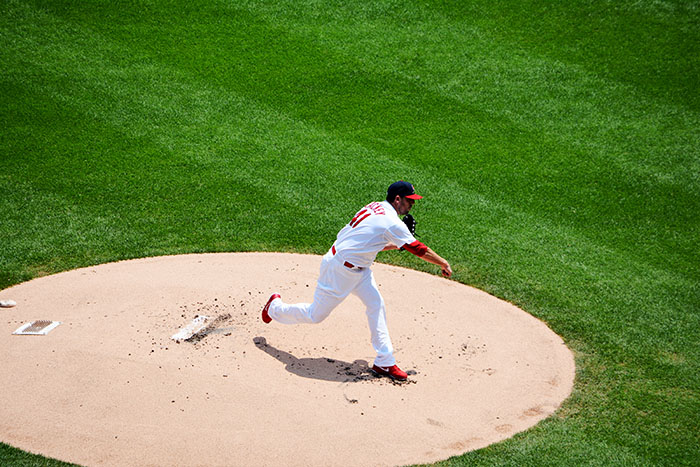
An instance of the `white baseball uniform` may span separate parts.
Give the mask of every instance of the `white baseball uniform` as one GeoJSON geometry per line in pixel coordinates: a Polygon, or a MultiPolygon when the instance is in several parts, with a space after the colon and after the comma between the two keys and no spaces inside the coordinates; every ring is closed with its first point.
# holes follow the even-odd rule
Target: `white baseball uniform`
{"type": "Polygon", "coordinates": [[[371,341],[377,355],[374,364],[383,367],[388,367],[395,364],[392,345],[387,326],[385,305],[370,268],[378,253],[390,244],[400,247],[417,241],[399,217],[393,206],[385,201],[367,204],[338,234],[336,241],[330,250],[323,257],[313,303],[286,304],[280,298],[272,301],[268,310],[270,317],[283,324],[317,323],[323,320],[351,293],[357,295],[366,307],[366,313],[371,333],[371,341]]]}

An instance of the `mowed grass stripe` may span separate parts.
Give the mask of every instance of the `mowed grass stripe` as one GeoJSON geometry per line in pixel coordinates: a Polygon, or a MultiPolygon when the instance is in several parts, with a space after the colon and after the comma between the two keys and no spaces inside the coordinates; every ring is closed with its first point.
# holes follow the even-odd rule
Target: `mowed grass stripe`
{"type": "MultiPolygon", "coordinates": [[[[513,126],[505,111],[494,117],[470,105],[424,91],[423,86],[377,72],[370,74],[360,71],[363,67],[349,58],[321,48],[314,42],[289,30],[269,25],[240,10],[226,10],[234,26],[207,36],[212,10],[198,9],[179,23],[168,15],[170,10],[165,7],[143,24],[128,23],[121,25],[103,11],[70,11],[66,16],[77,18],[89,25],[107,17],[103,30],[114,30],[125,41],[145,31],[168,29],[161,40],[149,42],[149,47],[158,51],[153,57],[248,95],[301,119],[305,119],[399,158],[425,161],[425,165],[443,171],[448,178],[452,169],[465,179],[465,185],[481,184],[494,197],[501,197],[532,211],[562,218],[562,222],[576,223],[612,247],[641,246],[629,249],[628,253],[645,252],[643,257],[669,264],[683,262],[696,253],[695,244],[678,242],[689,237],[683,231],[686,226],[696,227],[695,207],[698,203],[696,185],[651,180],[641,175],[630,174],[631,166],[610,167],[609,156],[575,149],[545,134],[513,126]],[[670,254],[654,254],[658,243],[672,241],[670,254]],[[250,30],[251,23],[258,34],[243,34],[235,31],[250,30]],[[664,228],[657,228],[654,221],[665,218],[664,228]],[[169,40],[174,35],[181,39],[176,44],[169,40]],[[639,217],[650,222],[638,222],[639,217]]],[[[515,97],[517,103],[517,89],[508,88],[515,97]]],[[[673,154],[696,154],[672,150],[673,154]]]]}
{"type": "MultiPolygon", "coordinates": [[[[168,116],[176,112],[182,113],[191,108],[192,104],[184,101],[180,102],[169,102],[172,98],[160,100],[154,99],[153,96],[173,96],[175,90],[182,90],[182,82],[175,79],[172,71],[167,71],[164,75],[168,77],[169,84],[164,85],[162,89],[157,89],[152,86],[148,89],[148,97],[154,101],[161,102],[159,109],[165,116],[166,121],[169,121],[168,116]],[[167,108],[161,103],[163,102],[170,104],[167,108]]],[[[192,122],[194,118],[200,117],[204,108],[208,109],[215,107],[214,103],[220,101],[222,96],[218,95],[207,99],[188,114],[184,114],[179,117],[181,121],[188,122],[188,126],[184,127],[186,131],[193,124],[198,131],[208,128],[214,131],[212,123],[208,125],[202,121],[198,121],[195,126],[192,122]]],[[[170,141],[163,143],[170,147],[179,147],[184,154],[186,160],[202,160],[203,157],[207,157],[207,149],[202,147],[191,150],[188,147],[192,140],[192,135],[187,135],[187,137],[183,137],[181,141],[170,141]]],[[[231,116],[244,115],[256,122],[259,112],[246,108],[242,113],[242,109],[233,107],[219,112],[212,121],[222,121],[217,119],[225,115],[231,116]]],[[[146,68],[145,78],[141,81],[145,84],[152,83],[153,74],[162,74],[165,69],[161,67],[155,68],[152,66],[146,68]]],[[[223,127],[224,131],[219,133],[229,134],[236,131],[241,132],[239,127],[245,123],[238,121],[223,127]]],[[[255,179],[255,173],[266,167],[262,166],[253,166],[254,170],[250,170],[245,174],[245,178],[251,179],[255,179]]],[[[136,104],[136,108],[141,112],[134,112],[134,116],[143,115],[150,115],[153,113],[144,111],[146,109],[138,109],[140,99],[136,95],[136,103],[132,100],[131,104],[136,104]]],[[[131,77],[138,76],[139,73],[127,73],[122,70],[117,69],[112,71],[111,75],[124,75],[129,74],[131,77]]],[[[202,168],[197,163],[189,163],[189,166],[185,165],[185,170],[190,169],[194,171],[200,171],[202,168]]],[[[133,121],[129,118],[132,126],[138,128],[150,122],[144,121],[133,121]]],[[[373,154],[371,160],[377,162],[377,165],[384,166],[386,162],[377,157],[377,154],[373,154]]],[[[111,102],[118,100],[123,103],[128,96],[122,95],[118,95],[111,98],[111,102]]],[[[87,61],[95,63],[102,67],[101,60],[105,60],[103,56],[98,56],[97,59],[87,61]]],[[[97,75],[96,70],[87,70],[81,74],[87,76],[97,75]]],[[[256,134],[260,132],[260,128],[248,129],[242,133],[247,133],[256,134]]],[[[463,215],[472,210],[468,205],[460,211],[463,215]]],[[[188,90],[183,94],[187,96],[197,95],[193,90],[188,90]]],[[[250,167],[252,162],[249,154],[246,158],[247,162],[246,167],[250,167]]],[[[103,199],[95,198],[101,207],[104,203],[103,199]]],[[[294,169],[293,165],[289,165],[284,169],[290,171],[294,169]]],[[[448,238],[448,242],[453,242],[458,240],[458,238],[448,238]]],[[[303,190],[304,184],[294,184],[303,190]]],[[[123,121],[117,121],[120,126],[127,123],[123,121]]],[[[195,215],[189,220],[200,220],[195,215]]],[[[318,187],[318,193],[323,192],[322,187],[318,187]]],[[[285,150],[285,155],[293,154],[289,151],[285,150]]],[[[318,160],[318,157],[311,157],[310,160],[318,160]]],[[[158,123],[154,126],[160,128],[162,124],[158,123]]],[[[448,171],[450,167],[439,167],[448,171]]],[[[446,178],[450,178],[449,172],[445,174],[446,178]]],[[[513,217],[513,213],[503,215],[513,217]]],[[[53,64],[46,69],[53,69],[53,64]]],[[[275,153],[272,158],[280,155],[275,153]]],[[[93,194],[98,197],[98,192],[93,194]]],[[[108,70],[100,68],[104,72],[108,70]]],[[[157,180],[151,180],[152,184],[157,180]]],[[[83,193],[82,189],[77,192],[83,193]]],[[[91,45],[91,50],[95,47],[91,45]]],[[[137,84],[141,85],[143,83],[139,82],[137,84]]],[[[88,132],[94,134],[95,131],[88,132]]],[[[347,161],[342,164],[347,165],[347,161]]],[[[458,170],[463,169],[458,166],[458,170]]],[[[293,194],[298,195],[298,191],[293,194]]],[[[172,136],[172,132],[168,135],[172,136]]],[[[127,191],[123,189],[120,191],[127,191]]]]}
{"type": "MultiPolygon", "coordinates": [[[[558,23],[559,16],[541,11],[549,9],[572,16],[578,13],[576,8],[551,4],[535,5],[531,2],[520,10],[511,8],[503,19],[496,17],[509,2],[468,3],[444,2],[411,9],[395,9],[393,2],[375,2],[371,4],[345,3],[333,9],[314,9],[315,5],[281,1],[277,2],[245,2],[250,8],[259,11],[272,21],[284,17],[283,23],[320,47],[336,49],[360,61],[363,69],[394,74],[424,87],[510,120],[513,125],[531,131],[543,132],[546,137],[588,152],[602,163],[617,165],[625,171],[675,184],[697,186],[698,170],[688,170],[688,164],[700,167],[695,143],[698,137],[698,112],[682,106],[689,101],[673,102],[656,94],[648,95],[646,87],[616,80],[600,68],[584,42],[591,39],[583,31],[577,39],[568,28],[571,22],[558,23]],[[539,35],[539,27],[559,28],[562,36],[557,40],[539,35]],[[505,28],[503,22],[517,18],[524,25],[518,28],[505,28]],[[553,53],[562,50],[570,53],[552,57],[553,53]]],[[[669,57],[673,51],[685,60],[700,62],[700,54],[679,53],[670,42],[681,34],[685,45],[694,44],[681,26],[691,20],[682,16],[673,20],[653,20],[660,40],[651,43],[643,37],[629,37],[628,44],[607,50],[611,60],[641,65],[642,49],[666,43],[656,54],[662,70],[645,69],[646,75],[668,70],[683,60],[669,57]]],[[[590,27],[615,33],[618,23],[637,13],[638,4],[624,6],[617,2],[619,9],[609,13],[603,6],[597,14],[595,27],[583,20],[576,24],[574,30],[590,27]]],[[[693,76],[682,75],[690,90],[693,76]]],[[[584,9],[596,8],[589,1],[584,9]]]]}
{"type": "MultiPolygon", "coordinates": [[[[78,205],[87,216],[114,217],[113,227],[131,240],[115,245],[115,252],[136,248],[142,255],[168,251],[170,233],[198,225],[191,249],[298,248],[299,237],[326,247],[335,231],[357,208],[353,200],[364,195],[375,196],[385,190],[384,183],[365,178],[364,185],[355,178],[376,162],[374,173],[383,180],[411,171],[390,160],[383,161],[354,144],[347,145],[310,125],[299,124],[277,111],[263,109],[250,100],[213,86],[193,86],[188,78],[172,68],[137,59],[130,65],[117,65],[121,44],[113,44],[94,31],[87,34],[60,20],[38,12],[39,22],[33,42],[16,46],[24,51],[16,65],[18,73],[6,75],[4,85],[13,99],[22,99],[31,111],[24,116],[20,110],[10,119],[7,135],[8,154],[17,155],[4,161],[7,170],[28,171],[33,185],[56,196],[58,204],[78,205]],[[329,216],[318,197],[336,191],[347,192],[345,217],[329,216]],[[23,80],[22,69],[40,70],[41,79],[31,83],[23,80]],[[333,225],[327,236],[318,235],[324,221],[333,225]],[[37,119],[54,123],[39,128],[43,136],[32,125],[37,119]],[[267,238],[267,244],[249,243],[248,239],[267,238]],[[340,176],[330,179],[317,176],[328,171],[340,176]],[[47,151],[52,152],[49,158],[35,157],[47,151]],[[216,194],[207,198],[197,198],[198,194],[216,194]],[[285,226],[294,223],[293,231],[285,226]]],[[[22,258],[25,251],[7,251],[12,258],[22,258]]],[[[54,263],[62,257],[58,251],[52,251],[54,263]]],[[[73,244],[78,249],[85,247],[78,241],[73,244]]]]}
{"type": "Polygon", "coordinates": [[[551,57],[559,62],[580,64],[592,73],[635,88],[648,98],[653,98],[697,113],[700,109],[700,96],[697,92],[697,71],[700,66],[700,44],[697,40],[700,29],[700,10],[695,2],[686,0],[673,0],[662,2],[641,2],[633,0],[599,1],[576,0],[565,3],[558,3],[527,0],[520,2],[515,9],[512,3],[504,0],[491,1],[479,0],[469,3],[468,8],[460,1],[449,0],[439,2],[427,1],[431,8],[436,8],[458,21],[468,21],[476,17],[502,38],[531,52],[551,57]]]}
{"type": "MultiPolygon", "coordinates": [[[[262,9],[270,19],[284,15],[284,24],[302,32],[315,45],[340,50],[361,60],[356,68],[391,74],[405,83],[401,88],[415,88],[407,100],[396,105],[391,122],[406,137],[392,140],[394,152],[426,159],[432,164],[445,161],[443,170],[457,164],[467,185],[491,188],[492,197],[499,197],[504,191],[518,194],[510,202],[528,206],[535,212],[558,210],[557,217],[592,231],[612,248],[631,244],[648,259],[648,251],[657,248],[658,243],[681,238],[699,227],[696,212],[700,199],[698,177],[700,173],[700,120],[697,114],[636,89],[588,72],[580,61],[570,64],[525,52],[531,46],[499,33],[504,29],[479,22],[460,22],[425,8],[420,14],[393,10],[374,5],[361,9],[351,6],[314,15],[295,4],[277,2],[262,9]],[[399,111],[407,109],[425,118],[405,119],[399,111]],[[435,92],[446,98],[426,102],[425,96],[435,92]],[[652,225],[639,225],[639,218],[648,219],[652,225]]],[[[673,254],[654,255],[667,268],[697,257],[693,243],[667,245],[673,254]]],[[[369,129],[364,136],[367,141],[375,140],[369,129]]],[[[692,259],[685,270],[694,269],[692,259]]]]}

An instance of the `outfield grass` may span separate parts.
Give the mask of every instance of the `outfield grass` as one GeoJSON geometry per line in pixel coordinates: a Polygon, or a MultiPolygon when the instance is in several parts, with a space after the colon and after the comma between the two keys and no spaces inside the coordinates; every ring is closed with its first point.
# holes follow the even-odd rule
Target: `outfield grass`
{"type": "MultiPolygon", "coordinates": [[[[380,198],[390,181],[409,179],[426,198],[414,209],[421,239],[452,263],[456,279],[511,301],[549,324],[576,354],[577,377],[573,395],[554,416],[515,438],[445,462],[450,465],[700,465],[700,7],[695,1],[415,1],[118,1],[2,0],[0,10],[0,288],[39,276],[107,261],[155,255],[212,251],[265,251],[326,252],[336,233],[363,203],[380,198]]],[[[55,464],[0,444],[0,465],[55,464]]],[[[392,251],[380,260],[433,272],[435,267],[392,251]]]]}

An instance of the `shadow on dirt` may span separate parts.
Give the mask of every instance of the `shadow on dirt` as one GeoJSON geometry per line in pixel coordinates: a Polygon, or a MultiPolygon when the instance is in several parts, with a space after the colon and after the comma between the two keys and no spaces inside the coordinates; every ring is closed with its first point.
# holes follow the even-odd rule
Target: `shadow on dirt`
{"type": "Polygon", "coordinates": [[[285,369],[291,373],[302,377],[327,381],[348,382],[357,382],[375,379],[376,378],[369,368],[367,362],[363,360],[356,360],[351,363],[330,358],[321,357],[313,358],[298,358],[287,352],[278,349],[268,344],[264,337],[255,337],[253,340],[257,348],[258,348],[279,361],[285,365],[285,369]]]}

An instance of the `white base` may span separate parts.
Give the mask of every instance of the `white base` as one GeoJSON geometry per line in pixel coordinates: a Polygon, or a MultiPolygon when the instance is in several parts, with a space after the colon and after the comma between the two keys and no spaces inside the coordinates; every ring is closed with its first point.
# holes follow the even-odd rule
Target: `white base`
{"type": "Polygon", "coordinates": [[[45,335],[62,323],[57,321],[52,321],[49,325],[37,331],[27,331],[27,329],[33,326],[37,321],[33,321],[27,323],[23,325],[12,333],[15,335],[45,335]]]}

